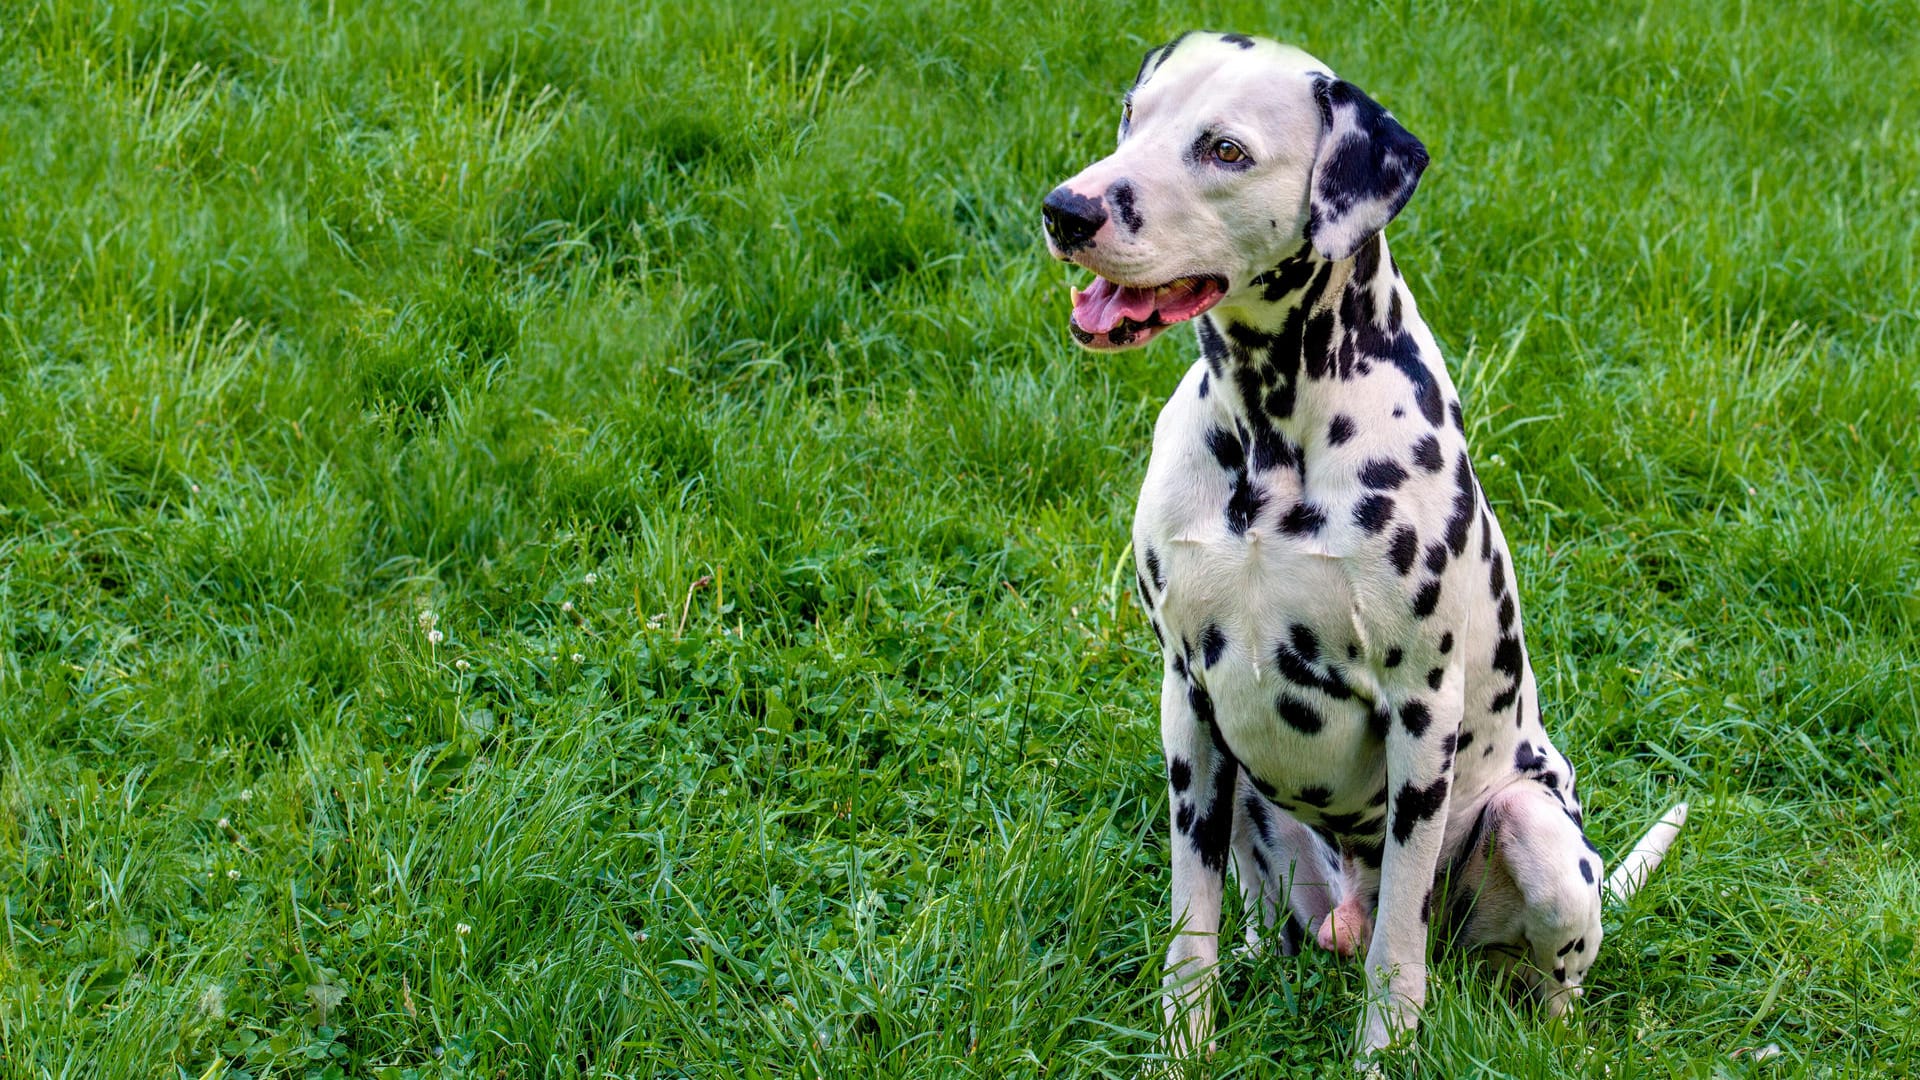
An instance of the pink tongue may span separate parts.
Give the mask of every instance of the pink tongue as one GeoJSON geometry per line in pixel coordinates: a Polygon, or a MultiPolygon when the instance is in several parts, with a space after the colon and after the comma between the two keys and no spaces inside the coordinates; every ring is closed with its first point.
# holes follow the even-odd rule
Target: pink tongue
{"type": "Polygon", "coordinates": [[[1073,322],[1082,330],[1094,334],[1107,333],[1120,324],[1123,318],[1144,323],[1154,311],[1154,290],[1150,288],[1122,287],[1098,276],[1086,290],[1077,292],[1074,298],[1073,322]]]}

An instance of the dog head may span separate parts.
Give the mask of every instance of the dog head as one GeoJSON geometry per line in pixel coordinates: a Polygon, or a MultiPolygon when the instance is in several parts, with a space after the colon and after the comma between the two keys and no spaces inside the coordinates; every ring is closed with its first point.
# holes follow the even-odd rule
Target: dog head
{"type": "Polygon", "coordinates": [[[1192,33],[1148,52],[1123,105],[1117,149],[1056,188],[1043,201],[1043,221],[1051,254],[1095,272],[1093,286],[1075,293],[1071,330],[1082,345],[1096,351],[1140,346],[1166,328],[1251,292],[1253,279],[1308,243],[1322,259],[1345,260],[1389,222],[1412,195],[1427,161],[1426,148],[1380,105],[1300,49],[1240,35],[1192,33]]]}

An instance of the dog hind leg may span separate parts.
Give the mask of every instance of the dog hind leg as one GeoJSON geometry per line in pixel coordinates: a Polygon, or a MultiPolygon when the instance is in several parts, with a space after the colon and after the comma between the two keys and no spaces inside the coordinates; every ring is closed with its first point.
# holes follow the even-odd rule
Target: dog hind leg
{"type": "Polygon", "coordinates": [[[1281,955],[1294,955],[1309,928],[1318,927],[1341,897],[1339,854],[1311,830],[1266,799],[1243,770],[1238,783],[1232,839],[1234,869],[1244,905],[1245,951],[1250,953],[1270,941],[1277,932],[1281,955]]]}

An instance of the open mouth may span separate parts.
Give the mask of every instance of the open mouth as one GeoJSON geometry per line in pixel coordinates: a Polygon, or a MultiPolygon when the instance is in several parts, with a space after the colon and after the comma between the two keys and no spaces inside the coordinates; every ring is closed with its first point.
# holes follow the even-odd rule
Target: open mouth
{"type": "Polygon", "coordinates": [[[1191,275],[1154,287],[1123,286],[1097,275],[1089,288],[1074,291],[1070,330],[1080,345],[1095,350],[1128,348],[1143,345],[1163,329],[1195,317],[1217,304],[1226,294],[1225,280],[1213,275],[1191,275]]]}

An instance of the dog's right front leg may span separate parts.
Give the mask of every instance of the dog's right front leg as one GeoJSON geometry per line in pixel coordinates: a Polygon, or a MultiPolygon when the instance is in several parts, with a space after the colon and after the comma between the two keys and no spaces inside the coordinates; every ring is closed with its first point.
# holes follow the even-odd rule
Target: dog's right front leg
{"type": "Polygon", "coordinates": [[[1179,1057],[1211,1050],[1211,990],[1215,977],[1224,875],[1231,842],[1238,763],[1227,748],[1206,690],[1193,680],[1183,659],[1170,653],[1161,691],[1162,733],[1170,792],[1173,939],[1169,949],[1163,987],[1168,1052],[1179,1057]]]}

